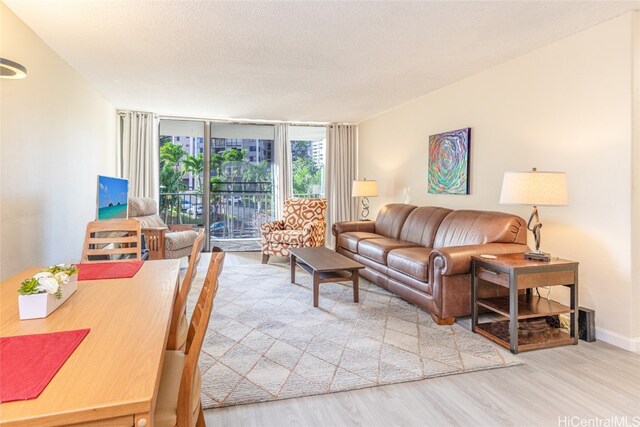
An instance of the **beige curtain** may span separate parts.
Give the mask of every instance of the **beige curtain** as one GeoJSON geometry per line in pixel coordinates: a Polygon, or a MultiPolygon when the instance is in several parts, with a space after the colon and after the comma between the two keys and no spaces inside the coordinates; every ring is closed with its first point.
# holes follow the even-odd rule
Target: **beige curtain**
{"type": "Polygon", "coordinates": [[[118,111],[117,172],[118,176],[129,179],[129,197],[150,197],[158,200],[159,175],[158,130],[158,120],[152,113],[144,112],[118,111]]]}
{"type": "Polygon", "coordinates": [[[333,223],[337,222],[357,219],[357,210],[356,201],[351,195],[352,182],[357,179],[357,125],[333,124],[328,130],[326,153],[326,163],[325,190],[328,201],[327,220],[327,242],[332,244],[333,238],[331,231],[333,223]]]}
{"type": "Polygon", "coordinates": [[[289,139],[289,125],[285,123],[275,124],[274,153],[274,166],[273,175],[275,199],[275,213],[277,219],[282,219],[285,200],[291,197],[293,192],[292,175],[292,160],[291,147],[289,139]]]}

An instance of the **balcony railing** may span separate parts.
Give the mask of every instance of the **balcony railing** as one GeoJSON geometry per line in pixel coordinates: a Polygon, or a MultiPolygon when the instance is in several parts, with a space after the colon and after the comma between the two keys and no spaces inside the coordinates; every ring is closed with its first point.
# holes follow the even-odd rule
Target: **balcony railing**
{"type": "MultiPolygon", "coordinates": [[[[260,224],[274,219],[274,201],[270,182],[215,182],[212,187],[210,198],[210,237],[215,238],[227,239],[260,238],[260,224]]],[[[199,192],[182,192],[178,193],[160,193],[160,215],[167,224],[196,224],[203,227],[203,194],[199,192]]]]}

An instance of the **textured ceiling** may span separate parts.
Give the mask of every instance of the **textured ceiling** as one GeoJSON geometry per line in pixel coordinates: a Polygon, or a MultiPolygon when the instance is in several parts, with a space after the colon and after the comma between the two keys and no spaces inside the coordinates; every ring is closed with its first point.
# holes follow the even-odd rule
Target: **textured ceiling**
{"type": "Polygon", "coordinates": [[[351,122],[358,121],[576,32],[607,20],[640,6],[639,1],[479,1],[369,2],[347,1],[246,2],[114,0],[107,1],[35,0],[3,0],[6,5],[117,108],[151,111],[163,114],[227,118],[351,122]]]}

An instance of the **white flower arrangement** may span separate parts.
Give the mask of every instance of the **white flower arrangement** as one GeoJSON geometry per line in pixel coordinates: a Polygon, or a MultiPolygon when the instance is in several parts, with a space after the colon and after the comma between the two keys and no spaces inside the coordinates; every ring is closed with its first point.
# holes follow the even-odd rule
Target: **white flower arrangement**
{"type": "Polygon", "coordinates": [[[78,269],[75,265],[61,264],[49,267],[43,271],[36,274],[33,277],[23,280],[18,291],[21,295],[30,295],[44,293],[52,294],[58,299],[62,299],[62,284],[68,284],[70,276],[78,273],[78,269]]]}

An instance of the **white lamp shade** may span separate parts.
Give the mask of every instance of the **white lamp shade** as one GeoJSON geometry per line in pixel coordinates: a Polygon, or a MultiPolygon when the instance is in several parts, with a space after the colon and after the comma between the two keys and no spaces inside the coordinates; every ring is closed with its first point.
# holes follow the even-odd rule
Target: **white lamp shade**
{"type": "Polygon", "coordinates": [[[362,181],[353,181],[352,190],[352,197],[373,197],[378,196],[378,190],[377,181],[373,180],[364,180],[362,181]]]}
{"type": "Polygon", "coordinates": [[[532,171],[525,172],[505,172],[504,175],[500,200],[500,204],[505,204],[543,206],[563,206],[568,204],[566,173],[562,172],[532,171]]]}

